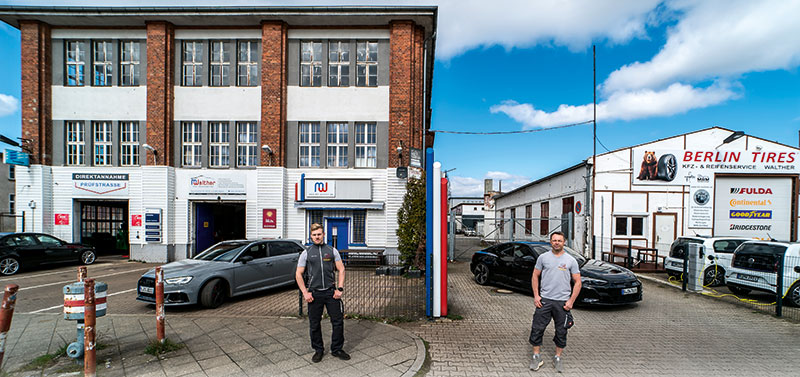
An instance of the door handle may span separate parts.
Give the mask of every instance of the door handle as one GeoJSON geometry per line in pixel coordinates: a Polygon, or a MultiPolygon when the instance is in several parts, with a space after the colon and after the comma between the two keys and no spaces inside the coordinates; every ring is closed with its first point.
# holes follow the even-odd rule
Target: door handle
{"type": "Polygon", "coordinates": [[[298,261],[299,258],[293,258],[292,261],[294,262],[298,261]]]}

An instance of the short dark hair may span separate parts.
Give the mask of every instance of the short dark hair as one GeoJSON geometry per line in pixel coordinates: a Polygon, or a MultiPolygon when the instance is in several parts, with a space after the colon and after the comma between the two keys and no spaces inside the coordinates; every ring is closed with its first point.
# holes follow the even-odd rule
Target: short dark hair
{"type": "Polygon", "coordinates": [[[565,240],[566,238],[563,232],[559,231],[555,231],[550,234],[550,238],[552,241],[552,237],[555,235],[559,235],[565,240]]]}

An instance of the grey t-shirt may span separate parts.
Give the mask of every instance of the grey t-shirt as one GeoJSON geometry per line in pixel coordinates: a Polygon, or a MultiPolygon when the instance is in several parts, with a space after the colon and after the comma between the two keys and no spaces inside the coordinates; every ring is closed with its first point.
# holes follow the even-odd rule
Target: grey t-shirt
{"type": "Polygon", "coordinates": [[[547,299],[561,301],[567,301],[571,295],[571,274],[580,273],[578,264],[574,257],[564,252],[558,257],[551,251],[538,256],[535,268],[541,271],[540,296],[547,299]]]}

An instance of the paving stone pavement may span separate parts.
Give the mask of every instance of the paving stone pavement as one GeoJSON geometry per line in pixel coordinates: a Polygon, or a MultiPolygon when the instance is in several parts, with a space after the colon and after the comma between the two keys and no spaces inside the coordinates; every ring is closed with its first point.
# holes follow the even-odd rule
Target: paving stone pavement
{"type": "MultiPolygon", "coordinates": [[[[617,308],[574,308],[575,326],[569,331],[568,344],[564,354],[565,375],[619,376],[797,376],[800,372],[800,324],[779,319],[746,308],[648,281],[644,281],[644,298],[641,303],[617,308]]],[[[532,352],[528,339],[534,306],[532,296],[518,293],[508,294],[495,293],[492,287],[478,286],[472,279],[467,262],[453,262],[448,265],[449,313],[464,316],[463,320],[420,321],[400,325],[430,342],[430,376],[494,376],[557,375],[550,361],[554,351],[552,325],[545,333],[542,350],[546,363],[538,372],[529,371],[528,366],[532,352]]]]}
{"type": "MultiPolygon", "coordinates": [[[[97,352],[97,376],[391,376],[414,375],[423,364],[425,355],[423,341],[411,333],[397,327],[366,320],[345,320],[345,349],[353,358],[345,362],[331,356],[328,349],[322,363],[311,363],[313,352],[310,346],[308,319],[268,317],[193,317],[183,316],[167,318],[167,339],[185,344],[185,348],[157,357],[144,354],[145,346],[156,337],[154,317],[134,315],[109,315],[97,319],[98,343],[106,346],[97,352]]],[[[41,375],[42,371],[17,371],[23,366],[38,356],[56,352],[59,348],[75,339],[75,322],[64,320],[61,315],[43,314],[16,314],[13,319],[12,327],[8,335],[3,370],[19,376],[41,375]]],[[[323,321],[323,333],[325,341],[329,346],[330,330],[329,320],[323,321]]],[[[60,364],[69,365],[73,362],[62,357],[60,364]]]]}

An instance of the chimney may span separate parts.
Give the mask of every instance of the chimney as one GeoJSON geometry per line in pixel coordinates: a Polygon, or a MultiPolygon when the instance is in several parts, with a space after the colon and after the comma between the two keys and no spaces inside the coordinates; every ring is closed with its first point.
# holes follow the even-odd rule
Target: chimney
{"type": "Polygon", "coordinates": [[[488,194],[489,192],[493,191],[493,180],[491,179],[485,179],[484,182],[484,194],[488,194]]]}

